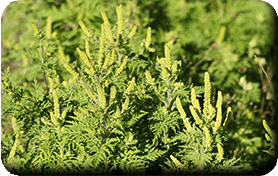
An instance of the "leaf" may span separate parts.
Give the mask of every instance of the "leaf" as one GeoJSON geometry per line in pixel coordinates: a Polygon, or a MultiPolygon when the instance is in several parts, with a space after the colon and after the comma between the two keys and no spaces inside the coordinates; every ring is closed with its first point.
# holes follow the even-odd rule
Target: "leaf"
{"type": "Polygon", "coordinates": [[[133,125],[142,117],[149,113],[149,112],[141,110],[140,109],[139,113],[134,112],[134,114],[133,114],[131,119],[129,120],[127,124],[128,128],[129,128],[133,125]]]}

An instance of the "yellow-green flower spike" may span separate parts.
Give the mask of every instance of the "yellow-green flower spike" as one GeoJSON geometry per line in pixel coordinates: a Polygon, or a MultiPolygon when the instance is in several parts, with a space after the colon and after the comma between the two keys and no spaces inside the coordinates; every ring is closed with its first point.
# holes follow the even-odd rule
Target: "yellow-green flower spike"
{"type": "Polygon", "coordinates": [[[271,137],[266,133],[265,132],[265,137],[267,141],[271,141],[271,137]]]}
{"type": "Polygon", "coordinates": [[[220,30],[219,36],[217,37],[216,41],[217,43],[221,43],[224,39],[225,38],[226,26],[222,26],[220,30]]]}
{"type": "Polygon", "coordinates": [[[114,63],[115,59],[115,54],[116,56],[115,49],[112,49],[112,52],[111,57],[109,61],[108,66],[112,65],[114,63]]]}
{"type": "Polygon", "coordinates": [[[266,122],[264,118],[262,122],[263,126],[268,133],[269,134],[271,135],[272,132],[270,128],[266,122]]]}
{"type": "Polygon", "coordinates": [[[64,51],[61,45],[58,46],[58,50],[59,58],[60,60],[65,62],[66,60],[65,56],[64,51]]]}
{"type": "Polygon", "coordinates": [[[37,25],[34,23],[32,23],[32,26],[34,30],[35,35],[39,37],[40,38],[44,37],[43,36],[43,35],[38,29],[37,25]]]}
{"type": "Polygon", "coordinates": [[[218,97],[216,106],[217,108],[221,108],[222,104],[222,92],[220,91],[218,91],[218,97]]]}
{"type": "Polygon", "coordinates": [[[175,60],[172,66],[172,73],[175,74],[178,70],[178,65],[181,65],[181,61],[177,61],[175,60]]]}
{"type": "Polygon", "coordinates": [[[186,114],[181,104],[180,98],[178,97],[177,96],[176,101],[177,108],[182,118],[186,118],[186,114]]]}
{"type": "Polygon", "coordinates": [[[90,54],[89,41],[88,40],[85,40],[85,49],[86,55],[87,55],[90,60],[91,58],[90,54]]]}
{"type": "Polygon", "coordinates": [[[118,106],[117,107],[115,114],[115,118],[116,118],[120,117],[121,113],[121,112],[118,106]]]}
{"type": "Polygon", "coordinates": [[[101,36],[100,41],[99,54],[97,63],[99,68],[101,68],[102,62],[102,60],[104,56],[104,48],[105,34],[105,28],[103,23],[101,26],[101,36]]]}
{"type": "Polygon", "coordinates": [[[109,81],[106,79],[104,84],[107,89],[109,85],[109,81]]]}
{"type": "Polygon", "coordinates": [[[119,35],[123,35],[123,14],[122,5],[120,5],[116,7],[116,11],[118,20],[117,25],[118,23],[118,38],[119,36],[119,35]]]}
{"type": "Polygon", "coordinates": [[[221,125],[222,119],[222,108],[218,108],[217,110],[217,114],[216,121],[213,128],[213,131],[215,134],[221,125]]]}
{"type": "Polygon", "coordinates": [[[161,74],[163,79],[167,79],[170,75],[167,70],[166,67],[162,66],[162,70],[161,74]]]}
{"type": "Polygon", "coordinates": [[[60,115],[59,102],[56,90],[54,89],[52,92],[54,100],[54,113],[57,118],[60,118],[60,115]]]}
{"type": "Polygon", "coordinates": [[[222,121],[222,106],[221,108],[222,104],[222,95],[221,91],[218,91],[218,98],[216,106],[217,108],[217,112],[216,121],[213,128],[213,131],[215,134],[221,125],[222,121]]]}
{"type": "Polygon", "coordinates": [[[276,140],[276,135],[270,128],[266,122],[264,118],[262,122],[263,124],[263,126],[267,132],[273,140],[276,140]]]}
{"type": "Polygon", "coordinates": [[[52,79],[53,78],[47,77],[47,79],[49,83],[49,89],[50,87],[49,92],[51,93],[53,91],[54,87],[54,83],[52,79]]]}
{"type": "Polygon", "coordinates": [[[11,121],[12,123],[13,130],[16,134],[18,132],[17,123],[17,121],[15,117],[12,117],[11,121]]]}
{"type": "Polygon", "coordinates": [[[190,105],[189,108],[191,113],[193,117],[196,122],[196,124],[201,124],[202,122],[202,120],[201,120],[193,107],[193,106],[190,105]]]}
{"type": "Polygon", "coordinates": [[[7,160],[8,160],[8,163],[12,163],[12,162],[14,159],[14,157],[18,144],[19,133],[17,133],[16,136],[14,144],[10,152],[9,156],[7,160]]]}
{"type": "Polygon", "coordinates": [[[155,49],[153,48],[149,48],[149,52],[155,52],[155,49]]]}
{"type": "Polygon", "coordinates": [[[165,58],[165,63],[166,61],[165,66],[170,70],[171,63],[170,58],[170,53],[168,45],[166,45],[164,46],[165,58]]]}
{"type": "Polygon", "coordinates": [[[50,112],[50,115],[52,123],[57,126],[59,125],[59,123],[57,119],[57,116],[52,113],[54,112],[50,112]]]}
{"type": "Polygon", "coordinates": [[[122,106],[122,111],[124,111],[128,109],[129,103],[129,97],[127,95],[124,103],[122,106]]]}
{"type": "Polygon", "coordinates": [[[110,24],[105,12],[103,11],[101,11],[101,13],[103,20],[105,24],[110,24]]]}
{"type": "Polygon", "coordinates": [[[92,64],[90,62],[86,54],[84,54],[86,53],[82,51],[77,47],[76,49],[80,57],[83,61],[89,68],[91,73],[94,74],[95,72],[95,71],[92,64]]]}
{"type": "Polygon", "coordinates": [[[154,81],[155,79],[151,77],[151,75],[148,71],[148,69],[145,73],[147,81],[147,83],[152,84],[150,85],[154,85],[154,81]]]}
{"type": "Polygon", "coordinates": [[[107,67],[110,61],[110,53],[108,53],[105,59],[102,69],[105,69],[103,70],[107,69],[107,67]]]}
{"type": "Polygon", "coordinates": [[[110,24],[107,17],[105,12],[103,11],[101,11],[101,13],[104,23],[104,30],[106,34],[107,39],[108,39],[111,44],[115,42],[114,41],[112,31],[110,25],[110,24]]]}
{"type": "Polygon", "coordinates": [[[205,72],[204,81],[205,85],[204,100],[204,104],[203,113],[205,116],[206,118],[209,115],[210,111],[210,109],[209,109],[211,105],[210,103],[211,91],[211,87],[209,73],[207,72],[205,72]]]}
{"type": "Polygon", "coordinates": [[[129,39],[134,38],[132,37],[136,34],[137,26],[134,26],[131,31],[128,37],[129,39]]]}
{"type": "Polygon", "coordinates": [[[42,123],[46,125],[50,125],[51,123],[47,121],[47,120],[42,117],[41,120],[42,123]]]}
{"type": "Polygon", "coordinates": [[[115,86],[111,86],[110,91],[110,101],[114,100],[116,96],[116,87],[115,86]]]}
{"type": "Polygon", "coordinates": [[[60,120],[64,120],[66,116],[68,110],[69,109],[65,108],[62,113],[60,118],[62,119],[60,120]]]}
{"type": "Polygon", "coordinates": [[[93,74],[91,72],[88,68],[86,68],[84,69],[85,73],[87,73],[89,75],[93,74]]]}
{"type": "Polygon", "coordinates": [[[228,116],[231,111],[231,107],[228,107],[225,121],[224,121],[223,125],[224,127],[228,118],[228,116]]]}
{"type": "Polygon", "coordinates": [[[211,120],[212,120],[215,115],[216,110],[215,109],[210,103],[209,106],[209,113],[206,117],[206,119],[210,121],[211,120]]]}
{"type": "Polygon", "coordinates": [[[50,39],[51,38],[52,30],[52,20],[51,16],[48,16],[47,20],[46,31],[46,35],[47,39],[50,39]]]}
{"type": "Polygon", "coordinates": [[[206,126],[203,128],[203,131],[205,134],[206,141],[204,142],[206,142],[205,145],[205,146],[209,148],[211,144],[212,141],[209,130],[206,126]]]}
{"type": "Polygon", "coordinates": [[[188,118],[186,118],[186,114],[181,104],[179,97],[178,98],[177,96],[176,101],[177,108],[180,114],[185,126],[189,132],[190,131],[192,130],[192,129],[188,120],[188,118]]]}
{"type": "Polygon", "coordinates": [[[106,35],[106,37],[111,45],[112,43],[113,45],[114,41],[113,34],[109,23],[108,25],[103,26],[105,27],[106,35]]]}
{"type": "Polygon", "coordinates": [[[160,67],[165,67],[169,69],[170,70],[171,66],[170,68],[171,64],[170,59],[166,59],[165,57],[162,57],[160,60],[157,56],[157,62],[162,66],[160,67]]]}
{"type": "Polygon", "coordinates": [[[191,100],[193,107],[197,109],[199,113],[201,113],[201,109],[200,106],[199,101],[196,97],[196,93],[195,88],[192,88],[191,93],[191,100]]]}
{"type": "Polygon", "coordinates": [[[103,109],[106,107],[106,99],[104,90],[101,86],[100,83],[97,83],[97,87],[96,85],[97,89],[97,91],[100,103],[103,109]]]}
{"type": "Polygon", "coordinates": [[[85,88],[88,95],[94,102],[96,102],[96,98],[95,97],[89,88],[85,87],[87,88],[85,88]]]}
{"type": "Polygon", "coordinates": [[[220,145],[222,144],[217,143],[218,154],[216,155],[218,155],[218,159],[222,159],[224,154],[224,150],[222,146],[220,145]]]}
{"type": "Polygon", "coordinates": [[[79,24],[82,30],[86,35],[86,36],[91,37],[92,37],[92,35],[89,31],[81,19],[79,22],[79,24]]]}
{"type": "Polygon", "coordinates": [[[125,56],[125,57],[120,67],[121,68],[118,68],[116,72],[116,76],[118,76],[123,70],[126,65],[128,60],[128,56],[125,56]]]}
{"type": "Polygon", "coordinates": [[[145,46],[146,49],[148,49],[151,43],[151,27],[148,27],[147,32],[147,36],[145,46]]]}
{"type": "Polygon", "coordinates": [[[70,56],[68,55],[65,56],[65,61],[63,62],[69,63],[70,59],[70,56]]]}
{"type": "Polygon", "coordinates": [[[130,82],[129,80],[129,84],[127,89],[126,90],[126,94],[129,94],[130,92],[133,88],[135,84],[135,78],[134,76],[130,82]]]}
{"type": "Polygon", "coordinates": [[[75,77],[76,80],[78,78],[79,74],[70,68],[70,67],[67,63],[63,62],[64,67],[75,77]]]}
{"type": "Polygon", "coordinates": [[[183,164],[172,155],[170,155],[170,159],[173,161],[177,168],[183,168],[184,167],[183,164]]]}

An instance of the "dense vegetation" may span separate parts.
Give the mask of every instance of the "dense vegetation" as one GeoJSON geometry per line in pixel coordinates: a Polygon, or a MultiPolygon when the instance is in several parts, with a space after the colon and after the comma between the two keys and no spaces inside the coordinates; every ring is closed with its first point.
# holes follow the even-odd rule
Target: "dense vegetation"
{"type": "Polygon", "coordinates": [[[1,159],[8,171],[17,174],[57,174],[61,173],[96,174],[198,174],[219,174],[234,173],[265,174],[274,167],[276,160],[276,81],[277,77],[276,66],[277,49],[275,12],[267,3],[255,0],[250,1],[214,0],[203,1],[179,0],[154,0],[150,1],[126,0],[109,1],[103,0],[31,0],[20,0],[9,5],[2,15],[1,102],[1,159]]]}

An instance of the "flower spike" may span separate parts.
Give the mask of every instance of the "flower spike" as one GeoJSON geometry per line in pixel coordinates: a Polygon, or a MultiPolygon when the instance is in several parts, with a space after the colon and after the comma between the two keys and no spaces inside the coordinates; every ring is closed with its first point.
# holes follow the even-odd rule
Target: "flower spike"
{"type": "Polygon", "coordinates": [[[118,23],[118,37],[123,34],[123,14],[122,5],[120,5],[116,7],[117,16],[118,20],[117,25],[118,23]]]}
{"type": "Polygon", "coordinates": [[[83,24],[83,20],[82,22],[80,19],[79,24],[82,30],[88,37],[92,37],[92,35],[86,27],[84,23],[83,24]]]}
{"type": "Polygon", "coordinates": [[[148,49],[151,43],[151,29],[152,28],[148,27],[147,32],[147,36],[145,45],[146,49],[148,49]]]}
{"type": "Polygon", "coordinates": [[[210,109],[211,104],[210,103],[211,91],[211,87],[209,73],[207,72],[205,72],[204,83],[205,81],[205,85],[204,100],[204,104],[203,113],[207,119],[208,117],[208,116],[210,113],[211,112],[210,109]]]}

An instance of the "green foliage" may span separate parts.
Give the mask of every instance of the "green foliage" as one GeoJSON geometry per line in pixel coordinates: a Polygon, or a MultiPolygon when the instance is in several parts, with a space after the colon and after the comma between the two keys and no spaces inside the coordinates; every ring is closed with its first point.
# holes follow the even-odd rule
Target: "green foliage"
{"type": "Polygon", "coordinates": [[[275,129],[274,123],[276,99],[271,80],[275,78],[273,47],[275,32],[270,28],[272,11],[265,3],[258,1],[225,1],[221,0],[203,1],[166,0],[140,1],[67,0],[35,1],[23,0],[13,3],[8,6],[2,17],[2,48],[1,105],[1,126],[2,162],[10,172],[17,174],[161,174],[197,174],[258,173],[265,162],[275,155],[275,131],[271,130],[264,120],[261,126],[261,119],[267,118],[271,129],[275,129]]]}

